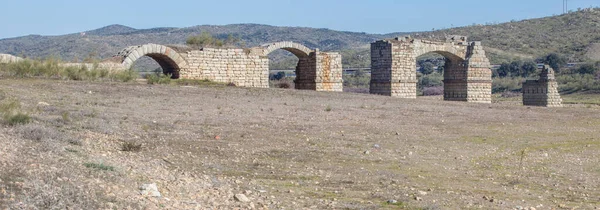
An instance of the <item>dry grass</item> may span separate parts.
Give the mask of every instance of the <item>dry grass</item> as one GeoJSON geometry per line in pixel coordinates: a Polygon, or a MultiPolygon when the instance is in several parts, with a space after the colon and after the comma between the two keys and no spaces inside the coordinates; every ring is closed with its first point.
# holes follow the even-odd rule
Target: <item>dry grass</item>
{"type": "Polygon", "coordinates": [[[599,109],[595,107],[571,106],[556,108],[522,107],[511,98],[491,104],[478,104],[442,101],[437,97],[424,97],[411,100],[364,94],[226,87],[200,87],[156,86],[94,82],[29,80],[2,80],[0,87],[8,98],[18,99],[25,110],[40,110],[32,114],[35,123],[14,127],[0,127],[0,168],[0,207],[17,208],[22,204],[26,208],[174,208],[178,209],[209,208],[249,208],[251,204],[235,202],[233,194],[245,193],[256,207],[296,209],[300,208],[325,209],[467,209],[472,208],[495,209],[511,209],[517,206],[547,208],[573,208],[592,209],[599,205],[600,169],[599,109]],[[165,199],[145,198],[139,195],[138,186],[156,182],[165,199]],[[144,147],[138,152],[124,152],[122,138],[144,147]],[[69,139],[81,139],[79,146],[59,139],[69,139]],[[51,105],[35,109],[41,100],[51,105]],[[59,137],[37,141],[53,135],[53,129],[59,137]],[[387,204],[390,199],[400,201],[395,205],[387,204]],[[62,118],[65,112],[69,113],[67,121],[62,118]]]}

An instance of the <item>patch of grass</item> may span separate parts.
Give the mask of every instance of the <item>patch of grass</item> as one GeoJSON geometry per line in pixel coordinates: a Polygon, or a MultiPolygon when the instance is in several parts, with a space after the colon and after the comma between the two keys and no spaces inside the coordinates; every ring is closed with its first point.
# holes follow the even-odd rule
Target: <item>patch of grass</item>
{"type": "Polygon", "coordinates": [[[173,80],[176,85],[187,86],[230,86],[226,83],[215,82],[207,79],[202,80],[190,79],[175,79],[177,80],[173,80]]]}
{"type": "Polygon", "coordinates": [[[121,151],[133,152],[137,152],[141,151],[142,147],[142,144],[140,144],[132,142],[124,142],[121,147],[121,151]]]}
{"type": "Polygon", "coordinates": [[[134,80],[137,79],[139,73],[134,70],[130,69],[125,71],[120,71],[110,75],[111,80],[116,81],[125,82],[129,82],[134,80]]]}
{"type": "Polygon", "coordinates": [[[156,73],[154,74],[148,74],[146,77],[147,80],[147,84],[171,84],[172,82],[171,76],[170,74],[166,75],[161,73],[156,73]]]}
{"type": "Polygon", "coordinates": [[[98,164],[99,163],[84,163],[84,165],[85,167],[95,169],[107,171],[115,171],[115,168],[112,166],[106,165],[102,163],[98,164]]]}
{"type": "Polygon", "coordinates": [[[30,122],[31,122],[31,118],[29,115],[22,113],[18,113],[14,115],[9,115],[9,116],[5,118],[5,120],[7,124],[12,126],[22,124],[26,124],[30,122]]]}
{"type": "Polygon", "coordinates": [[[326,105],[328,106],[325,108],[325,111],[329,112],[332,111],[332,107],[330,105],[326,105]]]}
{"type": "Polygon", "coordinates": [[[25,124],[30,123],[32,119],[29,115],[22,112],[20,111],[21,107],[19,102],[15,100],[11,100],[7,102],[6,103],[0,104],[0,114],[2,114],[3,122],[8,125],[12,126],[21,124],[25,124]]]}

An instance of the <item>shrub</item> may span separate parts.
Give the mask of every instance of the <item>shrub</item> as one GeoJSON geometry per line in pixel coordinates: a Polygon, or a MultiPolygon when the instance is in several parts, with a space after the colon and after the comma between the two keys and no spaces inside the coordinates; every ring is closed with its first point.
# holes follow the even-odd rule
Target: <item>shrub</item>
{"type": "Polygon", "coordinates": [[[422,92],[424,96],[442,95],[444,94],[444,90],[443,86],[435,86],[431,87],[424,87],[422,92]]]}
{"type": "Polygon", "coordinates": [[[122,144],[121,151],[127,151],[136,152],[141,151],[142,145],[143,144],[137,144],[133,142],[125,142],[122,144]]]}
{"type": "Polygon", "coordinates": [[[514,91],[519,92],[522,88],[522,83],[524,79],[520,77],[501,77],[499,78],[495,78],[492,83],[492,92],[494,93],[498,93],[508,91],[514,91]]]}
{"type": "Polygon", "coordinates": [[[147,82],[147,84],[169,84],[172,82],[170,73],[166,75],[161,73],[157,73],[155,74],[149,74],[146,76],[147,82]]]}
{"type": "Polygon", "coordinates": [[[18,130],[22,137],[26,139],[39,141],[49,139],[57,139],[61,138],[60,133],[52,129],[36,124],[28,124],[30,125],[20,126],[18,130]]]}
{"type": "Polygon", "coordinates": [[[114,81],[129,82],[134,80],[138,77],[138,73],[135,71],[131,69],[124,71],[120,71],[111,75],[110,78],[114,81]]]}
{"type": "Polygon", "coordinates": [[[280,81],[274,85],[276,86],[274,87],[286,89],[290,89],[291,87],[291,85],[289,81],[288,81],[282,80],[284,81],[280,81]]]}
{"type": "Polygon", "coordinates": [[[29,115],[25,114],[20,111],[20,103],[14,100],[0,105],[0,112],[2,115],[5,124],[11,125],[12,126],[20,124],[26,124],[30,122],[31,122],[31,118],[29,115]]]}
{"type": "Polygon", "coordinates": [[[10,115],[7,117],[5,117],[5,120],[7,124],[12,126],[20,124],[26,124],[30,122],[31,122],[31,118],[29,115],[22,113],[16,113],[18,114],[10,115]]]}

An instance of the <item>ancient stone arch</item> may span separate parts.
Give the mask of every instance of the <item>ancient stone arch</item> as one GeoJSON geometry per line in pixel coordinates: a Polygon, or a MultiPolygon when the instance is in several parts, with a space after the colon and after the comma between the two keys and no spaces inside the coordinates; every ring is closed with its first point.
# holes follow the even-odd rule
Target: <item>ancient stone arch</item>
{"type": "Polygon", "coordinates": [[[341,55],[334,53],[328,53],[320,52],[318,49],[312,50],[301,44],[289,41],[288,41],[265,44],[261,46],[262,52],[261,56],[266,57],[275,50],[282,49],[292,53],[299,59],[295,69],[296,77],[294,80],[294,85],[296,89],[316,90],[331,90],[342,91],[341,80],[342,73],[341,68],[341,55]]]}
{"type": "Polygon", "coordinates": [[[122,50],[112,57],[117,60],[115,61],[121,62],[125,69],[129,69],[134,63],[138,59],[144,56],[148,56],[157,62],[162,68],[164,73],[172,75],[172,78],[180,78],[180,70],[187,67],[187,63],[185,59],[177,52],[173,49],[169,47],[163,45],[153,44],[144,44],[146,45],[132,46],[128,47],[122,50]]]}
{"type": "Polygon", "coordinates": [[[285,41],[283,42],[278,42],[265,44],[261,46],[263,49],[263,55],[266,56],[272,52],[278,49],[283,49],[292,53],[298,57],[299,58],[307,57],[314,50],[312,50],[305,46],[301,44],[289,41],[285,41]]]}
{"type": "Polygon", "coordinates": [[[371,72],[370,93],[405,98],[416,98],[417,90],[416,61],[418,56],[432,52],[440,54],[446,58],[446,64],[444,68],[444,100],[491,103],[491,75],[490,64],[480,42],[467,42],[467,38],[463,36],[451,36],[444,42],[413,39],[409,37],[378,41],[371,44],[371,72]]]}

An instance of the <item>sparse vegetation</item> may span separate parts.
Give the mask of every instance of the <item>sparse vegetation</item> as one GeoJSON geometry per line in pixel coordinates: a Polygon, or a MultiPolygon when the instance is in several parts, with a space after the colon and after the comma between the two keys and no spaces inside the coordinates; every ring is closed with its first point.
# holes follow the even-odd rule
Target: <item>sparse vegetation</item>
{"type": "Polygon", "coordinates": [[[21,124],[25,124],[30,123],[32,119],[29,115],[22,112],[20,102],[15,100],[8,100],[0,105],[0,114],[2,114],[3,122],[5,124],[12,126],[21,124]]]}
{"type": "Polygon", "coordinates": [[[68,66],[62,65],[60,60],[51,57],[44,60],[33,60],[27,59],[14,63],[0,64],[0,76],[22,78],[45,78],[71,80],[88,80],[92,81],[101,79],[115,81],[128,82],[137,78],[138,73],[132,70],[115,72],[111,73],[108,69],[100,69],[96,63],[91,70],[84,66],[79,67],[75,66],[68,66]]]}
{"type": "Polygon", "coordinates": [[[147,83],[150,84],[171,84],[172,82],[171,75],[169,74],[157,73],[153,73],[155,74],[150,74],[146,75],[147,83]]]}
{"type": "Polygon", "coordinates": [[[88,168],[96,169],[106,171],[115,171],[115,168],[112,166],[106,165],[103,163],[84,163],[84,166],[88,168]]]}
{"type": "Polygon", "coordinates": [[[141,151],[142,147],[142,144],[133,142],[125,142],[122,144],[121,151],[133,152],[137,152],[141,151]]]}
{"type": "Polygon", "coordinates": [[[199,48],[206,47],[232,47],[237,45],[241,42],[240,38],[234,36],[230,34],[229,35],[228,34],[226,39],[220,39],[215,37],[210,33],[206,31],[202,31],[199,35],[191,36],[187,38],[186,43],[187,45],[199,48]]]}

